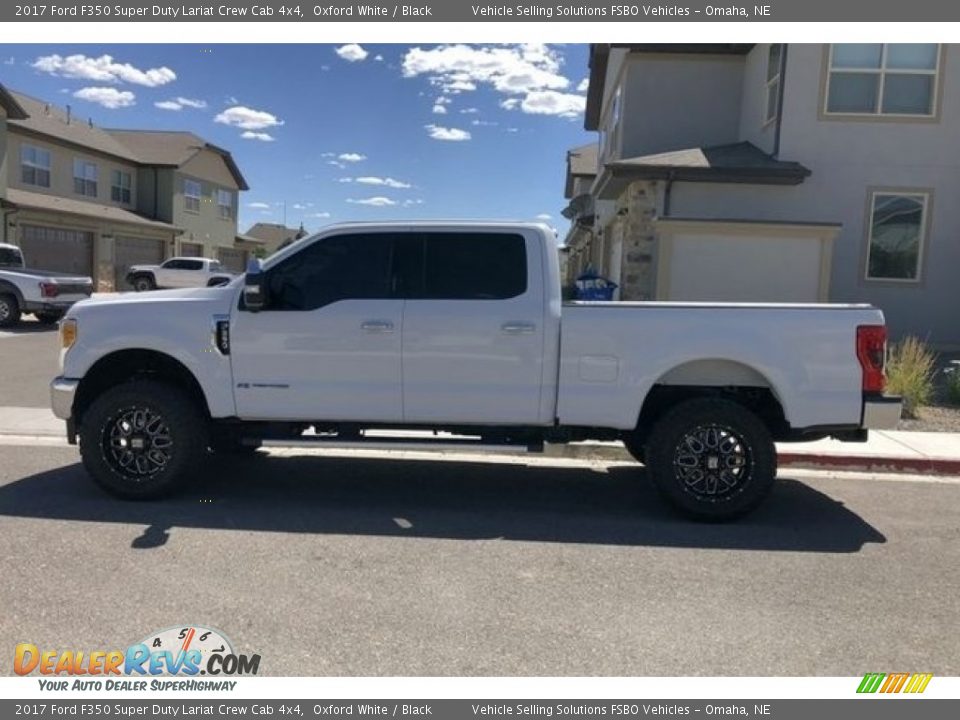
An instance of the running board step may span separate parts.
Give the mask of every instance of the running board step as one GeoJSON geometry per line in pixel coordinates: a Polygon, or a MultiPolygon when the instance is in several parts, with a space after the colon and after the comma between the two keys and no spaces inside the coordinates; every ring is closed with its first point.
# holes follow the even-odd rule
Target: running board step
{"type": "Polygon", "coordinates": [[[542,442],[524,444],[512,443],[491,443],[479,439],[474,441],[459,439],[446,440],[442,439],[423,439],[376,437],[365,439],[342,440],[335,437],[310,437],[291,439],[263,439],[262,447],[336,448],[344,449],[397,450],[422,451],[462,451],[488,453],[502,453],[507,450],[515,452],[543,453],[544,447],[542,442]]]}

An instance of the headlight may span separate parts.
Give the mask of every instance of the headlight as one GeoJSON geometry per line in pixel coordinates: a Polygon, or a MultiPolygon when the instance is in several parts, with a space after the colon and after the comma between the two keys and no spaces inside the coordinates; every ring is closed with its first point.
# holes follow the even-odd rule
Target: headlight
{"type": "Polygon", "coordinates": [[[61,321],[59,327],[59,332],[62,350],[69,350],[76,341],[78,334],[77,320],[74,318],[68,318],[61,321]]]}

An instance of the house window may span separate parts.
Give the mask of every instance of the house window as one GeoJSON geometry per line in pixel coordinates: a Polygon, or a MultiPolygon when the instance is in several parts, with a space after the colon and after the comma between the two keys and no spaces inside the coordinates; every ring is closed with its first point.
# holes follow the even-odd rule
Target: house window
{"type": "Polygon", "coordinates": [[[49,151],[31,145],[22,145],[20,150],[21,170],[21,180],[22,184],[50,188],[50,177],[51,157],[49,151]]]}
{"type": "Polygon", "coordinates": [[[612,152],[616,151],[619,143],[619,132],[621,108],[621,91],[619,86],[614,93],[607,122],[604,125],[605,130],[600,134],[600,158],[608,158],[612,152]]]}
{"type": "Polygon", "coordinates": [[[98,173],[96,164],[75,158],[74,163],[74,193],[92,197],[97,197],[97,181],[98,173]]]}
{"type": "Polygon", "coordinates": [[[227,220],[231,219],[233,210],[232,195],[229,191],[221,189],[217,189],[217,198],[219,217],[227,220]]]}
{"type": "Polygon", "coordinates": [[[935,115],[935,102],[939,77],[939,46],[935,44],[837,44],[830,47],[825,109],[826,114],[931,117],[935,115]]]}
{"type": "Polygon", "coordinates": [[[870,204],[867,268],[866,276],[868,280],[904,281],[909,282],[919,280],[930,195],[926,193],[907,193],[879,191],[872,193],[870,204]]]}
{"type": "Polygon", "coordinates": [[[132,199],[131,194],[132,179],[130,173],[125,172],[118,170],[113,170],[111,177],[111,201],[126,204],[130,204],[132,199]]]}
{"type": "Polygon", "coordinates": [[[200,209],[201,189],[201,184],[196,181],[188,179],[184,179],[184,204],[185,210],[190,212],[199,213],[200,209]]]}
{"type": "Polygon", "coordinates": [[[783,45],[779,44],[771,44],[769,47],[766,80],[766,87],[765,122],[773,121],[779,115],[779,105],[781,81],[781,69],[783,45]]]}

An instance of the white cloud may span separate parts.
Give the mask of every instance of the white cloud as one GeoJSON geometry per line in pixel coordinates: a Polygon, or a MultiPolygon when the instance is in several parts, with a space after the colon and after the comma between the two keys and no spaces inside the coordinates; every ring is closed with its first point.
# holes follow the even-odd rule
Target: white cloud
{"type": "Polygon", "coordinates": [[[233,106],[216,115],[213,121],[246,130],[261,130],[282,125],[284,121],[280,120],[274,115],[268,112],[249,108],[245,106],[233,106]]]}
{"type": "Polygon", "coordinates": [[[589,86],[589,78],[585,78],[577,85],[577,91],[582,93],[587,91],[589,86]]]}
{"type": "Polygon", "coordinates": [[[350,62],[354,62],[363,61],[369,55],[368,51],[364,50],[359,44],[347,44],[335,49],[336,54],[341,58],[350,62]]]}
{"type": "Polygon", "coordinates": [[[63,57],[57,54],[37,58],[31,65],[34,69],[54,75],[70,78],[116,83],[123,82],[149,87],[159,87],[177,79],[176,73],[167,66],[142,70],[127,63],[116,63],[112,56],[105,54],[97,58],[79,54],[63,57]]]}
{"type": "Polygon", "coordinates": [[[433,106],[432,111],[435,114],[447,114],[447,110],[445,106],[441,104],[437,104],[433,106]]]}
{"type": "Polygon", "coordinates": [[[15,59],[12,55],[3,61],[4,66],[5,65],[10,66],[15,64],[15,59]]]}
{"type": "Polygon", "coordinates": [[[308,202],[304,203],[298,203],[300,202],[292,204],[292,209],[297,210],[304,210],[309,208],[313,206],[313,203],[308,202]]]}
{"type": "MultiPolygon", "coordinates": [[[[520,109],[525,113],[557,116],[564,117],[575,117],[581,114],[585,108],[586,100],[583,96],[574,94],[557,92],[552,90],[545,90],[528,93],[519,104],[520,109]]],[[[515,109],[517,105],[513,104],[508,107],[506,103],[511,101],[506,101],[500,104],[507,109],[515,109]]]]}
{"type": "Polygon", "coordinates": [[[134,93],[127,91],[120,91],[111,87],[85,87],[73,93],[73,97],[98,104],[106,108],[113,109],[131,106],[135,104],[135,97],[134,93]]]}
{"type": "Polygon", "coordinates": [[[425,202],[421,199],[409,199],[402,202],[403,207],[409,207],[423,204],[425,202]]]}
{"type": "Polygon", "coordinates": [[[374,57],[374,60],[378,62],[382,62],[384,61],[384,57],[381,55],[379,54],[374,57]]]}
{"type": "Polygon", "coordinates": [[[367,156],[359,153],[352,153],[342,153],[338,155],[338,159],[343,162],[355,163],[360,162],[367,159],[367,156]]]}
{"type": "Polygon", "coordinates": [[[182,97],[177,97],[170,100],[155,102],[154,106],[160,109],[178,111],[186,107],[196,109],[205,109],[207,105],[206,101],[182,97]]]}
{"type": "Polygon", "coordinates": [[[500,107],[508,110],[512,110],[519,106],[520,102],[521,102],[519,98],[509,98],[504,100],[499,103],[500,107]]]}
{"type": "Polygon", "coordinates": [[[470,107],[460,110],[461,115],[462,114],[475,114],[479,113],[479,109],[474,107],[470,107]]]}
{"type": "Polygon", "coordinates": [[[271,206],[267,203],[263,202],[252,202],[248,203],[247,207],[253,209],[267,209],[271,206]]]}
{"type": "MultiPolygon", "coordinates": [[[[384,186],[396,189],[407,189],[412,187],[411,184],[388,177],[383,178],[372,176],[356,177],[353,181],[360,184],[384,186]]],[[[340,182],[350,182],[351,178],[343,178],[340,182]]]]}
{"type": "Polygon", "coordinates": [[[321,212],[310,213],[307,217],[314,218],[327,218],[331,217],[331,213],[323,211],[321,212]]]}
{"type": "Polygon", "coordinates": [[[327,164],[341,169],[345,169],[346,165],[336,160],[329,160],[328,159],[327,164]]]}
{"type": "Polygon", "coordinates": [[[348,203],[378,207],[382,207],[393,206],[397,204],[396,201],[386,197],[380,196],[371,197],[362,199],[347,199],[348,203]]]}
{"type": "Polygon", "coordinates": [[[546,213],[542,213],[537,215],[536,214],[535,219],[538,220],[543,221],[547,221],[552,219],[551,215],[546,213]]]}
{"type": "Polygon", "coordinates": [[[472,91],[480,84],[488,84],[501,93],[520,94],[539,89],[566,89],[571,82],[560,73],[561,56],[544,45],[535,44],[506,47],[502,46],[486,47],[457,44],[440,46],[427,50],[418,47],[410,50],[403,56],[402,69],[405,77],[427,76],[436,85],[447,91],[472,91]]]}
{"type": "Polygon", "coordinates": [[[248,130],[241,133],[241,138],[245,139],[262,141],[263,142],[274,142],[275,138],[267,132],[256,132],[248,130]]]}
{"type": "Polygon", "coordinates": [[[471,139],[471,132],[457,128],[450,128],[439,126],[433,124],[429,124],[425,126],[432,139],[446,141],[466,141],[471,139]]]}
{"type": "Polygon", "coordinates": [[[336,157],[336,153],[332,152],[323,152],[320,157],[325,158],[331,158],[336,157]]]}
{"type": "Polygon", "coordinates": [[[477,119],[471,120],[471,125],[480,127],[487,126],[496,126],[499,124],[494,121],[488,121],[477,119]]]}

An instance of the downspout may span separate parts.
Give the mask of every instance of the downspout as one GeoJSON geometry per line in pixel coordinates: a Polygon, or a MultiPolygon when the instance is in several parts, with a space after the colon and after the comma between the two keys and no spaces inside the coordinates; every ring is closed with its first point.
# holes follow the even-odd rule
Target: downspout
{"type": "Polygon", "coordinates": [[[668,175],[665,186],[664,193],[663,211],[662,216],[666,218],[670,216],[672,189],[675,178],[675,171],[671,170],[668,175]]]}
{"type": "Polygon", "coordinates": [[[780,73],[779,94],[777,104],[777,115],[775,123],[775,130],[774,143],[772,155],[775,159],[779,157],[784,96],[785,96],[785,83],[788,46],[786,43],[782,45],[779,73],[780,73]]]}

